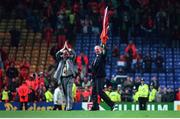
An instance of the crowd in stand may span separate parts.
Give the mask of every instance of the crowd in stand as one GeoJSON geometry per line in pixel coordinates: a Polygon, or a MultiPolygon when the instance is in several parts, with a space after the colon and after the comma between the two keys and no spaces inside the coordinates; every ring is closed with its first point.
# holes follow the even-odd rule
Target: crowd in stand
{"type": "Polygon", "coordinates": [[[119,61],[117,61],[118,69],[117,74],[126,74],[127,72],[130,73],[142,73],[161,72],[165,72],[164,65],[164,59],[160,52],[158,51],[156,51],[156,56],[154,57],[153,58],[149,52],[146,53],[148,54],[140,54],[142,53],[138,52],[138,49],[133,41],[130,41],[126,47],[125,50],[123,54],[119,54],[119,48],[117,48],[115,47],[112,52],[112,56],[119,61]],[[156,67],[153,67],[154,66],[156,67]]]}
{"type": "MultiPolygon", "coordinates": [[[[123,43],[128,43],[128,34],[130,33],[135,36],[142,36],[145,31],[146,37],[155,31],[161,34],[173,34],[173,39],[177,39],[180,30],[179,15],[178,11],[180,4],[178,0],[161,0],[157,2],[156,0],[113,0],[107,2],[103,0],[80,0],[82,1],[75,0],[71,1],[61,0],[24,0],[18,1],[2,0],[1,2],[4,8],[1,12],[6,14],[2,14],[2,17],[8,17],[8,13],[12,12],[15,8],[15,18],[26,19],[27,28],[31,29],[35,32],[43,32],[43,37],[50,45],[53,35],[56,35],[58,46],[53,47],[51,51],[52,56],[56,61],[55,54],[63,46],[65,41],[68,40],[74,43],[77,33],[82,33],[87,34],[91,33],[96,34],[100,34],[103,13],[104,9],[108,4],[109,7],[109,15],[111,16],[110,23],[110,35],[119,36],[123,39],[123,43]],[[9,2],[11,2],[11,6],[9,7],[9,2]]],[[[31,73],[29,72],[30,64],[24,58],[21,64],[19,64],[14,61],[9,61],[7,55],[2,48],[0,51],[0,61],[1,65],[0,70],[0,81],[1,101],[7,102],[12,101],[19,101],[19,97],[22,93],[18,89],[24,88],[28,89],[27,92],[29,101],[33,102],[38,101],[44,101],[51,102],[53,97],[53,92],[57,85],[53,82],[52,75],[55,68],[55,64],[50,67],[48,72],[35,72],[31,73]],[[19,65],[20,69],[16,66],[19,65]]],[[[153,59],[149,53],[143,57],[138,51],[134,43],[130,42],[125,50],[125,55],[119,56],[118,48],[113,51],[113,55],[120,58],[119,60],[120,68],[118,73],[131,72],[152,72],[152,63],[154,62],[157,67],[157,71],[163,71],[163,57],[158,53],[156,58],[153,59]]],[[[74,97],[76,102],[85,101],[90,101],[91,97],[92,89],[91,85],[92,83],[91,70],[90,72],[88,57],[82,52],[76,59],[77,66],[79,72],[75,80],[74,97]]],[[[135,94],[138,90],[142,77],[137,77],[134,79],[129,77],[120,84],[113,86],[113,84],[105,84],[104,89],[111,99],[116,102],[126,101],[137,102],[135,94]],[[115,99],[116,96],[120,98],[115,99]]],[[[175,99],[180,100],[180,88],[176,94],[171,88],[159,87],[157,78],[152,76],[152,80],[149,85],[150,89],[150,96],[151,94],[151,90],[156,90],[156,96],[150,98],[149,101],[163,102],[172,101],[175,99]]],[[[11,34],[17,36],[21,35],[15,30],[11,30],[11,34]]],[[[17,46],[19,41],[16,36],[15,40],[15,46],[17,46]]]]}
{"type": "Polygon", "coordinates": [[[105,7],[109,6],[110,26],[110,33],[114,36],[120,36],[123,44],[128,42],[128,35],[130,34],[134,36],[146,36],[148,39],[150,35],[156,32],[156,36],[157,35],[165,36],[174,40],[179,38],[179,27],[180,29],[179,16],[180,2],[177,0],[162,0],[158,1],[154,0],[114,0],[110,1],[102,0],[71,0],[69,1],[63,0],[14,0],[13,2],[9,0],[2,0],[1,3],[3,9],[1,10],[2,16],[8,18],[9,14],[13,11],[15,18],[26,19],[27,27],[29,29],[31,29],[35,32],[43,32],[48,44],[50,43],[52,38],[52,34],[57,35],[57,41],[60,41],[66,39],[70,41],[74,41],[77,33],[82,33],[89,34],[87,33],[99,34],[101,30],[101,26],[103,14],[105,7]]]}
{"type": "MultiPolygon", "coordinates": [[[[9,102],[10,101],[17,101],[21,100],[20,96],[21,94],[19,90],[23,87],[27,89],[28,100],[29,102],[44,101],[50,102],[53,101],[53,91],[57,86],[53,77],[53,73],[56,68],[56,63],[49,67],[48,72],[34,72],[30,73],[30,63],[26,61],[25,57],[21,63],[22,64],[18,64],[14,61],[9,61],[6,54],[2,48],[0,58],[1,59],[0,78],[1,101],[9,102]]],[[[78,102],[87,101],[91,101],[92,87],[92,79],[91,75],[90,64],[86,55],[82,51],[76,58],[76,62],[78,73],[74,81],[73,90],[73,96],[75,101],[78,102]]],[[[104,88],[105,91],[111,99],[115,102],[127,101],[132,102],[137,102],[137,95],[135,95],[138,91],[139,84],[140,86],[142,81],[143,77],[138,76],[134,78],[130,76],[123,79],[119,82],[113,82],[114,80],[113,78],[107,81],[104,88]]],[[[176,94],[172,88],[168,87],[169,88],[159,86],[159,82],[156,76],[153,76],[149,84],[149,102],[170,102],[175,100],[175,99],[179,100],[179,90],[176,94]],[[153,95],[151,97],[151,91],[153,91],[153,95]]],[[[133,63],[133,58],[130,63],[132,64],[128,67],[126,59],[120,69],[124,68],[127,70],[121,70],[117,73],[120,75],[124,72],[126,76],[126,71],[130,71],[133,65],[137,64],[137,62],[133,63]]],[[[130,49],[135,50],[136,48],[134,44],[130,43],[125,49],[128,54],[130,49]]],[[[133,51],[127,55],[132,57],[137,58],[137,53],[133,51]]],[[[148,66],[144,60],[145,64],[145,72],[150,70],[146,69],[148,66]]],[[[99,97],[99,101],[101,101],[100,99],[99,97]]]]}

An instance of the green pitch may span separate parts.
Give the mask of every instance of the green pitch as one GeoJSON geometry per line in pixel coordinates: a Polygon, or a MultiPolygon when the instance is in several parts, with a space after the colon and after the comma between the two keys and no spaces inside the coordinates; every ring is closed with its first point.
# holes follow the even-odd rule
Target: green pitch
{"type": "Polygon", "coordinates": [[[17,118],[21,117],[32,118],[30,117],[39,118],[67,118],[65,117],[70,118],[180,118],[180,112],[178,111],[0,111],[0,118],[7,117],[7,118],[11,118],[15,117],[17,118]]]}

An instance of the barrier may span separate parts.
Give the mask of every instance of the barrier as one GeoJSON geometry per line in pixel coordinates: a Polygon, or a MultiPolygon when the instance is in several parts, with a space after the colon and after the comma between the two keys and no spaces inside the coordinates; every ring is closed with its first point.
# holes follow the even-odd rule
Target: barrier
{"type": "MultiPolygon", "coordinates": [[[[150,111],[168,111],[173,110],[178,111],[176,110],[180,111],[180,101],[173,101],[175,102],[159,103],[148,103],[147,106],[147,110],[150,111]]],[[[28,110],[53,110],[53,102],[37,102],[35,103],[28,103],[28,110]]],[[[139,110],[139,106],[138,103],[125,102],[123,103],[116,104],[115,109],[120,111],[124,111],[129,110],[134,111],[139,110]]],[[[19,110],[20,104],[19,102],[12,102],[8,103],[0,102],[0,110],[12,110],[14,111],[19,110]]],[[[79,103],[74,103],[73,108],[73,110],[90,110],[92,106],[92,102],[81,102],[79,103]]],[[[110,110],[109,106],[106,105],[108,104],[102,103],[100,105],[100,110],[110,110]]]]}

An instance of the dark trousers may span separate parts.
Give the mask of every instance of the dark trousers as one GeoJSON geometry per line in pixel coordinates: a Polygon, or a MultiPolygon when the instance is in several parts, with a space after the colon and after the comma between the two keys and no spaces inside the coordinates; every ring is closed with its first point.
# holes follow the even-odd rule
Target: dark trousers
{"type": "Polygon", "coordinates": [[[56,109],[61,110],[62,110],[62,106],[60,105],[54,105],[53,111],[54,110],[58,110],[56,109]]]}
{"type": "Polygon", "coordinates": [[[111,108],[112,109],[114,105],[114,101],[113,103],[111,100],[106,94],[103,90],[104,83],[104,79],[106,78],[97,78],[93,79],[93,86],[92,95],[92,99],[93,105],[92,110],[99,110],[98,97],[99,94],[100,96],[104,101],[104,102],[110,106],[111,108]]]}
{"type": "Polygon", "coordinates": [[[147,104],[148,98],[146,97],[140,97],[138,98],[139,104],[139,109],[142,110],[146,110],[147,106],[147,104]]]}
{"type": "Polygon", "coordinates": [[[26,111],[27,109],[27,102],[20,102],[20,110],[23,110],[23,105],[25,108],[26,111]]]}

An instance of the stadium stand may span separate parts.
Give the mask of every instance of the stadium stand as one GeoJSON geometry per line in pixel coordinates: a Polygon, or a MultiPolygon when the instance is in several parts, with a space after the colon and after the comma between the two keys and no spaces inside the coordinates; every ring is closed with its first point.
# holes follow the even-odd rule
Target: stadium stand
{"type": "MultiPolygon", "coordinates": [[[[66,39],[71,43],[78,55],[79,55],[82,50],[88,57],[91,64],[95,56],[93,47],[98,44],[100,44],[99,34],[103,7],[107,4],[103,2],[91,1],[88,3],[71,2],[67,4],[64,0],[61,4],[57,1],[45,2],[40,1],[36,3],[28,3],[28,1],[24,1],[24,3],[19,2],[18,5],[23,5],[27,8],[18,7],[14,5],[16,9],[8,11],[9,7],[0,7],[1,16],[0,23],[0,43],[1,55],[3,51],[7,56],[5,61],[3,61],[4,69],[3,82],[3,86],[1,86],[1,92],[6,83],[6,74],[9,64],[8,62],[15,62],[16,68],[20,71],[21,64],[24,58],[30,65],[30,71],[27,73],[31,74],[43,72],[48,83],[44,85],[47,88],[52,87],[51,82],[54,82],[48,79],[49,71],[51,66],[54,66],[55,62],[50,53],[53,47],[58,45],[57,36],[60,35],[66,35],[66,39]],[[18,46],[12,46],[11,35],[10,31],[15,28],[15,29],[20,32],[20,38],[18,46]],[[54,29],[52,36],[50,34],[50,42],[46,41],[44,29],[50,26],[54,29]],[[61,28],[67,21],[72,21],[62,30],[61,28]],[[66,4],[73,5],[72,10],[68,9],[66,4]],[[84,4],[81,12],[79,4],[84,4]],[[84,9],[90,6],[90,11],[84,9]],[[93,13],[93,9],[95,11],[98,9],[98,13],[93,13]],[[88,14],[87,16],[82,12],[84,10],[88,14]],[[59,4],[60,8],[56,7],[56,3],[59,4]],[[41,7],[36,7],[38,3],[41,7]],[[55,6],[53,10],[51,6],[55,6]],[[5,14],[6,10],[9,14],[5,14]],[[74,15],[70,13],[74,11],[74,15]],[[97,7],[99,3],[100,8],[97,7]],[[20,12],[24,10],[25,13],[20,12]],[[61,13],[65,11],[68,13],[61,13]],[[93,17],[90,19],[91,14],[93,17]]],[[[113,17],[110,23],[110,28],[109,39],[107,43],[108,52],[107,55],[107,63],[106,67],[107,79],[110,83],[114,76],[119,75],[118,72],[119,68],[116,62],[120,60],[120,56],[116,57],[113,57],[112,52],[115,47],[118,47],[120,55],[125,55],[125,49],[127,46],[128,41],[133,41],[137,48],[137,52],[144,57],[146,53],[150,53],[153,59],[152,64],[152,72],[144,72],[143,67],[145,66],[141,58],[142,68],[139,72],[135,70],[129,71],[125,71],[125,76],[131,76],[134,81],[137,76],[142,77],[146,83],[150,85],[152,77],[156,77],[159,82],[159,86],[163,88],[167,87],[172,89],[174,94],[180,86],[180,50],[178,38],[173,36],[165,36],[166,32],[161,34],[158,30],[167,29],[161,24],[163,29],[158,29],[158,23],[154,23],[151,28],[151,21],[156,22],[160,13],[160,3],[165,6],[162,1],[158,4],[151,1],[150,3],[136,3],[137,7],[134,3],[119,3],[119,6],[113,3],[107,3],[110,7],[110,12],[114,15],[115,8],[117,11],[116,15],[121,14],[117,18],[113,17]],[[155,63],[155,59],[158,52],[162,55],[163,61],[163,70],[159,72],[155,63]],[[139,15],[143,20],[138,23],[132,23],[136,20],[130,20],[136,17],[130,18],[127,14],[131,13],[135,9],[139,15]],[[146,14],[144,16],[139,13],[137,9],[141,9],[142,14],[146,14]],[[148,24],[147,28],[145,23],[140,23],[147,20],[148,24]],[[153,5],[158,10],[152,11],[153,5]],[[132,22],[131,29],[127,24],[132,22]],[[118,24],[115,23],[119,20],[123,21],[118,24]],[[149,14],[152,18],[146,19],[149,14]],[[151,13],[143,13],[148,10],[151,13]],[[117,24],[118,28],[114,28],[117,24]],[[122,26],[126,27],[124,30],[122,26]]],[[[83,91],[81,84],[84,80],[76,78],[75,82],[79,90],[83,91]]],[[[170,27],[177,27],[171,21],[168,29],[173,31],[179,35],[178,28],[172,30],[170,27]]],[[[90,81],[91,79],[90,70],[87,75],[90,81]]],[[[169,3],[173,6],[175,3],[179,5],[178,1],[174,3],[169,3]]],[[[178,12],[174,15],[178,16],[178,12]]],[[[165,19],[166,23],[169,20],[165,19]]],[[[136,13],[132,14],[136,16],[136,13]]]]}

